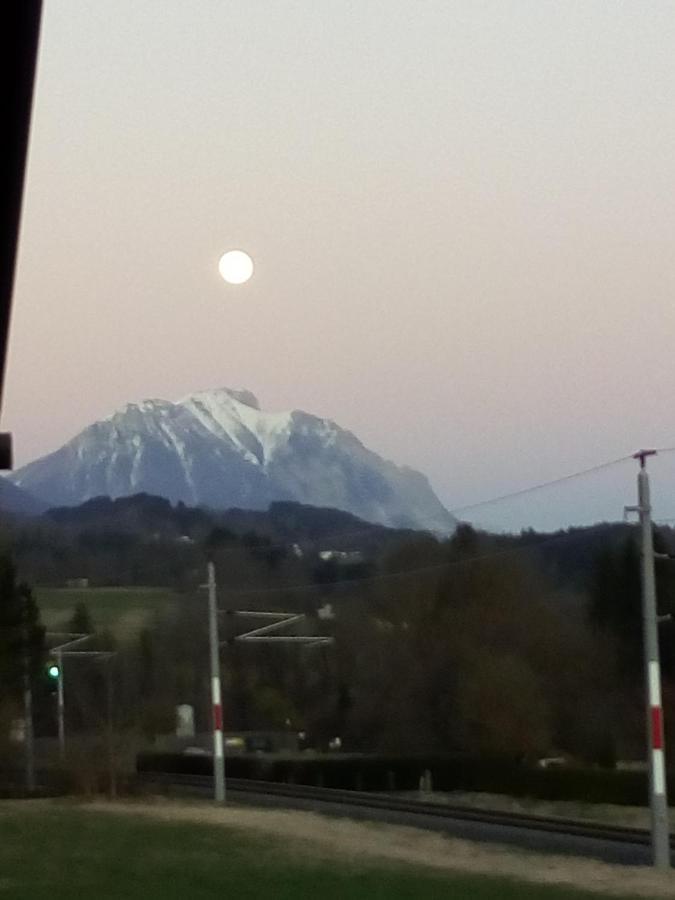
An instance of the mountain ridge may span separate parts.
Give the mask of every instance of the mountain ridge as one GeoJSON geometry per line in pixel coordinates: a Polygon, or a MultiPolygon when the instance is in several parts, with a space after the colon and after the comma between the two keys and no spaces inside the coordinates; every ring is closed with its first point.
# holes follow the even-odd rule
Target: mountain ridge
{"type": "Polygon", "coordinates": [[[259,402],[251,391],[222,388],[194,393],[176,402],[155,398],[128,403],[101,420],[93,423],[57,450],[15,471],[8,480],[51,506],[73,506],[100,495],[118,497],[143,492],[194,505],[266,509],[270,503],[284,500],[344,510],[364,519],[392,527],[410,527],[448,534],[457,523],[438,500],[425,476],[408,467],[394,464],[365,447],[357,436],[328,419],[299,410],[275,413],[261,410],[259,402]]]}

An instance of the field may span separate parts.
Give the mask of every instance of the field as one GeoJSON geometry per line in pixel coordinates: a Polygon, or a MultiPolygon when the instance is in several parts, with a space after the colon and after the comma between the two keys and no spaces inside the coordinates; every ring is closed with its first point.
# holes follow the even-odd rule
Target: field
{"type": "Polygon", "coordinates": [[[136,588],[49,588],[37,587],[34,592],[41,611],[43,623],[51,630],[63,629],[72,615],[74,608],[80,603],[86,604],[90,616],[97,631],[109,629],[121,640],[134,636],[146,624],[150,623],[155,615],[169,612],[180,600],[178,595],[165,588],[142,587],[136,588]]]}
{"type": "MultiPolygon", "coordinates": [[[[155,900],[202,900],[224,896],[247,900],[288,900],[305,897],[358,900],[438,900],[442,898],[489,900],[597,900],[597,893],[452,870],[452,857],[444,870],[369,856],[363,835],[373,834],[414,843],[408,830],[371,831],[355,823],[341,823],[340,832],[352,826],[358,831],[350,846],[332,842],[329,846],[298,839],[298,835],[265,834],[250,827],[252,810],[230,809],[228,823],[198,820],[199,810],[187,808],[188,820],[181,820],[180,809],[151,809],[122,804],[106,809],[102,803],[92,806],[40,801],[22,801],[0,805],[0,895],[19,900],[64,900],[79,896],[91,896],[103,900],[155,900]],[[240,816],[244,827],[236,827],[240,816]]],[[[447,842],[446,856],[458,842],[447,842]]],[[[520,862],[521,872],[527,864],[525,857],[520,862]]]]}

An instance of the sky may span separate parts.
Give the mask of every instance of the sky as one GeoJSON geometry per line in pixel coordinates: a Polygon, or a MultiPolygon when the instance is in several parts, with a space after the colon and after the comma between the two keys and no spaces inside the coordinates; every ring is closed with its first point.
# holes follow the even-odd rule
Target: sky
{"type": "MultiPolygon", "coordinates": [[[[335,0],[45,0],[2,424],[14,433],[17,466],[49,451],[124,403],[143,398],[177,399],[193,391],[224,386],[249,388],[270,411],[298,408],[331,418],[381,455],[425,472],[445,506],[455,509],[624,456],[642,447],[675,445],[675,53],[675,3],[638,0],[335,0]],[[217,259],[230,248],[243,248],[256,260],[255,276],[244,286],[228,286],[218,277],[217,259]]],[[[513,527],[621,517],[624,504],[633,502],[635,466],[628,462],[524,501],[481,508],[481,524],[513,527]]],[[[661,469],[661,494],[663,515],[675,515],[675,460],[661,469]]]]}

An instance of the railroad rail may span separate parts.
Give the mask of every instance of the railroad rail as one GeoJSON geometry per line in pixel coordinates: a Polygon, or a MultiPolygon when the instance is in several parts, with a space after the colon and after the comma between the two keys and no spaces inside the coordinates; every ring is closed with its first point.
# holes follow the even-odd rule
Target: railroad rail
{"type": "MultiPolygon", "coordinates": [[[[257,802],[263,805],[289,806],[355,818],[394,822],[443,832],[473,840],[501,842],[550,852],[569,853],[598,857],[609,861],[630,864],[641,864],[650,862],[651,839],[648,830],[564,818],[479,809],[462,806],[399,798],[390,795],[292,784],[239,779],[227,779],[227,795],[238,802],[257,802]]],[[[212,776],[145,772],[137,774],[139,786],[209,796],[213,789],[212,776]]],[[[675,849],[675,836],[670,836],[671,849],[675,849]]]]}

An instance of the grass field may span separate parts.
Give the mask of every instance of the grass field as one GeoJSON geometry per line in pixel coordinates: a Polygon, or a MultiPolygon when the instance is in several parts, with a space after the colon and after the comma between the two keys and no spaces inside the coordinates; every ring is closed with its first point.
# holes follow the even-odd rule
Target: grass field
{"type": "Polygon", "coordinates": [[[158,613],[169,612],[179,601],[178,595],[167,589],[147,587],[131,588],[37,588],[34,593],[40,608],[43,623],[51,630],[61,630],[71,617],[74,609],[80,602],[86,605],[96,630],[110,629],[119,639],[131,638],[158,613]]]}
{"type": "Polygon", "coordinates": [[[296,898],[367,900],[436,900],[447,898],[482,900],[590,900],[600,895],[489,877],[446,873],[394,863],[315,858],[310,848],[213,825],[177,823],[103,812],[93,812],[83,807],[27,802],[0,805],[0,896],[20,900],[64,900],[86,895],[102,900],[186,900],[227,897],[242,900],[290,900],[296,898]]]}

